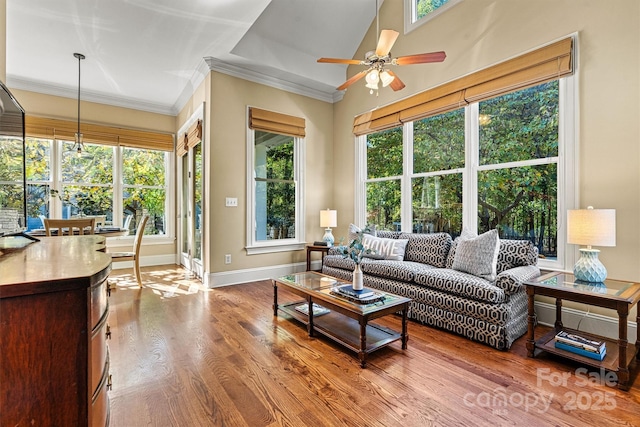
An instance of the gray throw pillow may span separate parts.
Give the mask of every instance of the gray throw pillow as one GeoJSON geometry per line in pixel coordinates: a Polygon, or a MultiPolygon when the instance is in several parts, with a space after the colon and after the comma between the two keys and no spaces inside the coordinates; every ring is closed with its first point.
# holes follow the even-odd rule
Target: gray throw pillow
{"type": "Polygon", "coordinates": [[[485,279],[492,282],[496,277],[497,259],[500,246],[498,231],[494,229],[477,236],[473,233],[464,230],[460,237],[458,238],[452,268],[459,271],[468,273],[485,279]]]}

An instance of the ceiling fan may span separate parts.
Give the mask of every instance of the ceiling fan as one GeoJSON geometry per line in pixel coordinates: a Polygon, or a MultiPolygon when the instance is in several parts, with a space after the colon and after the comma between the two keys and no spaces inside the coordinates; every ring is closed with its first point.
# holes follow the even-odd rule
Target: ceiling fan
{"type": "Polygon", "coordinates": [[[405,85],[396,74],[384,67],[388,65],[407,65],[438,62],[443,62],[446,57],[445,51],[426,53],[404,56],[396,58],[392,57],[390,51],[396,40],[399,34],[396,30],[386,30],[378,31],[379,24],[377,0],[376,1],[376,34],[380,34],[378,38],[376,50],[367,52],[364,60],[331,58],[321,58],[316,61],[320,63],[335,63],[355,65],[364,65],[369,68],[356,74],[336,89],[339,90],[344,90],[354,83],[366,76],[366,87],[370,88],[370,94],[378,90],[378,82],[381,82],[383,87],[389,86],[395,91],[403,89],[405,85]]]}

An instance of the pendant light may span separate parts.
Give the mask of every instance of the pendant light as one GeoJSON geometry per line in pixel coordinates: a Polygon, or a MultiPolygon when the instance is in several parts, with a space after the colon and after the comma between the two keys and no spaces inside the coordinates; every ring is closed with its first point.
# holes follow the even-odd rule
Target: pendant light
{"type": "Polygon", "coordinates": [[[83,136],[80,130],[80,96],[81,60],[85,59],[85,55],[78,53],[73,54],[78,60],[78,86],[77,121],[77,132],[75,135],[75,143],[72,149],[76,151],[78,157],[82,157],[83,143],[83,136]]]}

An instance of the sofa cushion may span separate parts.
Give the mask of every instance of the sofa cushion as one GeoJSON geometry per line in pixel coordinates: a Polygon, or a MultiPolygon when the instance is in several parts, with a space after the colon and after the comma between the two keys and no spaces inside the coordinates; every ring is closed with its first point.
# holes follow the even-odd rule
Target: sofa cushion
{"type": "Polygon", "coordinates": [[[418,234],[412,233],[401,233],[399,239],[408,239],[404,260],[421,263],[441,268],[445,266],[446,258],[451,246],[451,236],[447,233],[418,234]]]}
{"type": "Polygon", "coordinates": [[[452,294],[490,303],[501,303],[505,301],[505,291],[486,280],[473,275],[455,270],[440,268],[435,268],[415,274],[414,282],[421,285],[441,290],[452,294]]]}
{"type": "Polygon", "coordinates": [[[452,269],[468,273],[485,279],[491,281],[495,280],[496,274],[498,252],[500,245],[498,231],[494,229],[484,233],[478,236],[472,237],[469,232],[463,232],[459,239],[454,257],[452,269]]]}
{"type": "Polygon", "coordinates": [[[362,244],[364,248],[372,250],[372,253],[364,256],[374,259],[381,259],[402,261],[404,258],[406,248],[408,240],[404,239],[394,239],[377,237],[366,234],[364,234],[362,238],[362,244]]]}
{"type": "Polygon", "coordinates": [[[406,261],[378,260],[374,262],[363,263],[362,266],[363,272],[368,275],[373,276],[398,280],[406,282],[412,282],[416,274],[435,267],[424,264],[406,261]]]}

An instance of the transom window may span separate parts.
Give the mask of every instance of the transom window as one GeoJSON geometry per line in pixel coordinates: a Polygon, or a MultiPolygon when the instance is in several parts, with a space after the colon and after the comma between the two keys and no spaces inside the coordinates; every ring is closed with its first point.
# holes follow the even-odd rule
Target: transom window
{"type": "Polygon", "coordinates": [[[463,0],[404,0],[405,28],[405,33],[409,32],[431,19],[449,9],[462,1],[463,0]]]}

